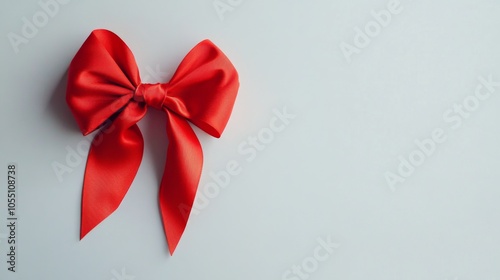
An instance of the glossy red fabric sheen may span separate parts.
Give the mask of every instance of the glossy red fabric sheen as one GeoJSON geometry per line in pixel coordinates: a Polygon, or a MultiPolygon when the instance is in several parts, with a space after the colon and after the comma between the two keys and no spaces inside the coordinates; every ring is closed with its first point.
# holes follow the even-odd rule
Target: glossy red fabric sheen
{"type": "Polygon", "coordinates": [[[118,208],[134,179],[141,163],[144,144],[142,135],[136,123],[144,117],[148,107],[164,111],[167,117],[166,131],[169,141],[165,167],[159,190],[159,206],[170,253],[173,253],[185,229],[194,200],[201,174],[203,158],[201,145],[188,121],[214,137],[220,137],[230,117],[239,86],[237,71],[227,57],[210,40],[205,40],[196,45],[185,57],[168,83],[150,84],[141,83],[139,71],[132,53],[124,42],[115,34],[107,30],[94,30],[77,53],[69,66],[66,100],[84,136],[99,129],[92,142],[87,161],[83,185],[81,213],[81,239],[118,208]]]}

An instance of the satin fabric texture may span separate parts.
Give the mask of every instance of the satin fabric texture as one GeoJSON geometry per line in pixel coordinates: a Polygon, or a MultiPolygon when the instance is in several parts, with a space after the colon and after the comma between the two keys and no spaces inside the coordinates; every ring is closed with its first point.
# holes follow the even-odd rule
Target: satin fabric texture
{"type": "Polygon", "coordinates": [[[202,170],[203,158],[202,147],[190,123],[212,136],[219,138],[223,132],[230,117],[239,87],[238,73],[233,65],[223,52],[209,40],[204,40],[197,44],[183,59],[169,82],[152,84],[142,83],[134,56],[126,44],[115,33],[102,29],[92,31],[69,65],[66,100],[84,136],[98,130],[91,144],[84,174],[81,208],[81,239],[118,208],[134,180],[142,160],[144,147],[143,137],[137,124],[145,115],[149,108],[164,111],[166,118],[166,127],[159,127],[160,131],[164,128],[169,141],[163,175],[159,186],[158,201],[164,229],[170,253],[173,254],[186,227],[195,197],[202,170]]]}

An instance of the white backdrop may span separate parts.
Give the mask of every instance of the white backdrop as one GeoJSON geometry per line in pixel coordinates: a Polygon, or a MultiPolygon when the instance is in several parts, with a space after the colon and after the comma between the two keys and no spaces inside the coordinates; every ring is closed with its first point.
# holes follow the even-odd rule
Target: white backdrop
{"type": "Polygon", "coordinates": [[[104,280],[207,279],[242,279],[446,280],[500,279],[500,171],[500,125],[500,47],[500,2],[493,0],[421,0],[266,1],[258,0],[128,1],[25,0],[0,2],[1,63],[0,136],[0,279],[100,279],[104,280]],[[169,256],[157,206],[157,192],[166,150],[165,115],[150,109],[139,125],[145,136],[145,154],[138,175],[119,209],[79,242],[80,204],[83,175],[90,137],[82,137],[65,102],[66,71],[70,61],[90,32],[98,27],[113,30],[130,46],[145,82],[167,81],[185,54],[200,40],[209,38],[223,50],[239,71],[241,86],[231,119],[221,139],[215,139],[196,129],[204,150],[204,166],[195,208],[174,256],[169,256]],[[16,163],[16,272],[8,271],[11,236],[7,212],[8,163],[16,163]],[[234,163],[240,167],[225,185],[212,178],[234,163]],[[64,165],[68,172],[57,172],[54,167],[64,165]],[[215,182],[219,189],[205,187],[215,182]]]}

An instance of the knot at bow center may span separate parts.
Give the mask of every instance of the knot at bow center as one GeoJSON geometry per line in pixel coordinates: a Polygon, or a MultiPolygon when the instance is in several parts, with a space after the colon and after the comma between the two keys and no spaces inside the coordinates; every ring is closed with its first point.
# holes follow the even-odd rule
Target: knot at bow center
{"type": "Polygon", "coordinates": [[[143,102],[147,105],[159,110],[161,110],[165,104],[165,102],[167,99],[167,91],[168,83],[160,84],[162,83],[152,84],[141,84],[136,88],[133,99],[138,102],[143,102]]]}

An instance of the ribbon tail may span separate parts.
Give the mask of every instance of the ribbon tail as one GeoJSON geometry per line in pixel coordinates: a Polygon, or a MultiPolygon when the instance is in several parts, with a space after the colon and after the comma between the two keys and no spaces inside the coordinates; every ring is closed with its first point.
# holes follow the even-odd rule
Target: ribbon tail
{"type": "Polygon", "coordinates": [[[85,171],[82,195],[81,218],[81,225],[80,238],[83,239],[89,232],[118,208],[134,179],[142,160],[144,143],[142,135],[136,123],[143,117],[146,112],[146,108],[133,102],[128,104],[113,122],[109,126],[102,129],[94,138],[91,145],[85,171]]]}
{"type": "Polygon", "coordinates": [[[165,109],[168,118],[167,123],[167,134],[169,141],[166,163],[164,172],[159,192],[159,204],[165,233],[171,256],[175,250],[186,227],[195,197],[197,190],[201,174],[203,161],[202,147],[195,133],[186,120],[165,109]]]}

